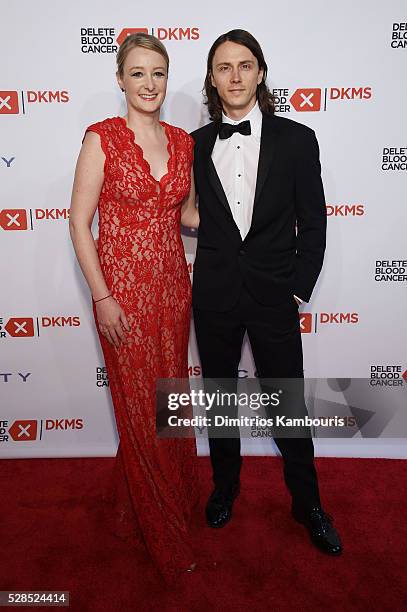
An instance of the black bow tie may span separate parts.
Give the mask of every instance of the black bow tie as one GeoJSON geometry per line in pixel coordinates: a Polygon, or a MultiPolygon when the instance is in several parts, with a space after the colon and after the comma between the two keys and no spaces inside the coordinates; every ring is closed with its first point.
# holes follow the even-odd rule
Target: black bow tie
{"type": "Polygon", "coordinates": [[[231,137],[234,132],[239,132],[243,135],[251,135],[251,127],[250,122],[251,121],[247,120],[235,125],[228,123],[222,123],[219,130],[219,138],[223,140],[231,137]]]}

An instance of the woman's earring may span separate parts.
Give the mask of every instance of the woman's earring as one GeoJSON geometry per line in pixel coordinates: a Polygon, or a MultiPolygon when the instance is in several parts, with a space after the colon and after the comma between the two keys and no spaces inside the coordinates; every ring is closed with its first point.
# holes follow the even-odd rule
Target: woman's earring
{"type": "Polygon", "coordinates": [[[125,89],[123,88],[120,89],[122,90],[120,91],[125,92],[125,89]]]}

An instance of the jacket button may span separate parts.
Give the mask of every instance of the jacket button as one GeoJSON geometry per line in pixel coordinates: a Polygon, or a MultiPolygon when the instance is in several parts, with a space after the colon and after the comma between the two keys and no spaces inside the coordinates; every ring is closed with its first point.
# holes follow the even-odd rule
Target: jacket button
{"type": "Polygon", "coordinates": [[[242,256],[246,255],[245,254],[245,250],[244,249],[240,249],[239,251],[239,255],[242,256]]]}

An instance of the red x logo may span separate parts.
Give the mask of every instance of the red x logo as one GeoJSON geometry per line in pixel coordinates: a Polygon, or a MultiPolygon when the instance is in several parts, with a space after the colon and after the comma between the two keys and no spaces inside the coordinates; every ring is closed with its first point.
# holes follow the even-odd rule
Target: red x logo
{"type": "Polygon", "coordinates": [[[3,209],[0,213],[0,227],[6,230],[14,231],[17,230],[27,230],[27,213],[25,209],[3,209]]]}
{"type": "Polygon", "coordinates": [[[3,328],[8,332],[10,336],[15,337],[34,337],[34,325],[33,318],[27,317],[23,318],[11,317],[3,328]]]}
{"type": "Polygon", "coordinates": [[[31,441],[36,439],[37,435],[37,420],[19,420],[14,422],[12,426],[8,429],[11,436],[14,441],[31,441]]]}
{"type": "Polygon", "coordinates": [[[18,91],[0,91],[0,114],[19,114],[18,91]]]}
{"type": "Polygon", "coordinates": [[[320,111],[321,105],[321,89],[317,88],[312,88],[310,89],[297,89],[291,97],[290,101],[292,105],[297,112],[311,112],[320,111]]]}

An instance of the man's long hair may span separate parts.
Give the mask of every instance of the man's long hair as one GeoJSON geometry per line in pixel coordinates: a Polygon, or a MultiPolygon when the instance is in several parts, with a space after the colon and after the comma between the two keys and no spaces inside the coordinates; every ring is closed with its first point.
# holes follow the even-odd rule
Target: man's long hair
{"type": "Polygon", "coordinates": [[[217,48],[223,43],[228,41],[243,45],[249,49],[256,58],[258,62],[259,70],[263,69],[263,78],[260,84],[258,85],[256,94],[260,109],[264,113],[270,115],[274,114],[275,109],[274,98],[266,84],[267,72],[268,68],[260,45],[256,39],[247,31],[239,29],[235,29],[219,36],[213,44],[208,54],[207,65],[207,73],[205,79],[203,91],[205,98],[204,102],[208,107],[209,116],[212,121],[221,121],[222,115],[222,104],[216,88],[212,85],[211,80],[213,60],[217,48]]]}

